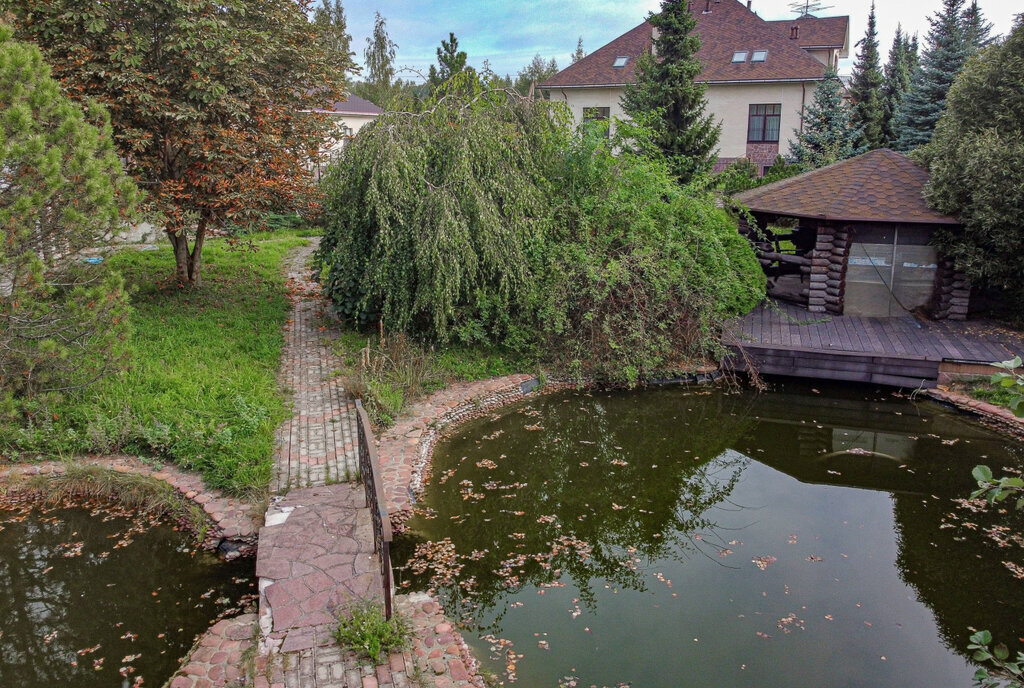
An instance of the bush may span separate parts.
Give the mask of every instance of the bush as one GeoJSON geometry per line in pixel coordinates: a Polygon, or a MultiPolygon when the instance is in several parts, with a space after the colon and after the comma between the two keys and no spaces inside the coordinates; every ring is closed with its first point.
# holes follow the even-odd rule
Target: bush
{"type": "Polygon", "coordinates": [[[43,415],[52,402],[122,368],[125,343],[129,335],[127,298],[121,278],[87,250],[102,247],[133,210],[138,194],[132,182],[124,177],[114,148],[106,112],[97,106],[87,114],[61,93],[37,47],[12,40],[10,30],[0,25],[0,155],[3,161],[3,200],[0,211],[0,418],[43,415]]]}
{"type": "Polygon", "coordinates": [[[737,234],[735,224],[699,186],[680,187],[645,127],[621,122],[614,140],[588,129],[573,134],[565,111],[544,101],[529,102],[503,92],[486,92],[474,98],[447,96],[431,111],[416,115],[390,112],[363,131],[326,175],[326,229],[318,256],[326,289],[342,317],[358,327],[378,323],[382,330],[407,333],[426,344],[462,343],[504,347],[521,353],[541,349],[564,371],[605,381],[634,384],[666,368],[689,366],[720,353],[718,338],[724,318],[748,311],[764,296],[764,276],[747,242],[737,234]]]}

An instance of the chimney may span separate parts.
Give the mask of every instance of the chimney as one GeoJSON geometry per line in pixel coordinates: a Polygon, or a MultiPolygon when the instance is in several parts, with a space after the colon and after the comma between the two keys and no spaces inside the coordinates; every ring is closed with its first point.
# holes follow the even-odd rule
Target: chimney
{"type": "Polygon", "coordinates": [[[790,39],[798,39],[799,37],[799,25],[795,25],[791,27],[790,39]]]}
{"type": "Polygon", "coordinates": [[[747,9],[750,10],[751,10],[752,6],[752,0],[747,0],[747,9]]]}

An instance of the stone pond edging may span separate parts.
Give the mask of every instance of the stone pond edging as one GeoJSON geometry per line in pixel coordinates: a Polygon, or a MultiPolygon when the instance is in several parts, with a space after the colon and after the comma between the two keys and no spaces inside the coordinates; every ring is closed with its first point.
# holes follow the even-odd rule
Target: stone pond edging
{"type": "Polygon", "coordinates": [[[534,393],[548,393],[567,388],[565,383],[542,382],[536,375],[514,374],[480,381],[454,384],[413,405],[394,426],[381,434],[377,441],[381,476],[386,507],[394,529],[400,533],[411,514],[416,498],[423,490],[429,471],[434,446],[445,433],[468,421],[486,415],[498,408],[521,400],[534,393]]]}
{"type": "Polygon", "coordinates": [[[978,416],[981,421],[996,430],[1010,435],[1019,440],[1024,440],[1024,419],[1017,417],[1010,409],[992,404],[948,389],[937,388],[924,391],[928,396],[937,401],[952,405],[960,411],[971,415],[978,416]]]}
{"type": "Polygon", "coordinates": [[[0,468],[0,500],[31,499],[40,496],[22,486],[25,479],[40,475],[54,477],[66,474],[69,468],[95,467],[119,473],[143,476],[164,482],[178,491],[182,497],[202,509],[211,527],[204,534],[203,548],[212,550],[220,548],[227,559],[255,553],[258,529],[262,519],[257,509],[244,500],[226,496],[218,490],[206,487],[198,474],[187,472],[171,465],[156,467],[130,456],[86,458],[69,463],[49,461],[32,464],[18,463],[0,468]]]}

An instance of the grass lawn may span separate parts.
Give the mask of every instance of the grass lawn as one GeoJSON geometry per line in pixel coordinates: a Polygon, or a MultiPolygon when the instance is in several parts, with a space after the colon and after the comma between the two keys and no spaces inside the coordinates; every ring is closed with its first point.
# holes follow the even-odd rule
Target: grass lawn
{"type": "Polygon", "coordinates": [[[275,428],[288,414],[286,401],[275,383],[283,344],[282,328],[289,310],[282,261],[291,249],[306,242],[293,231],[256,239],[256,252],[230,250],[223,240],[208,241],[204,249],[204,285],[199,290],[180,290],[173,278],[174,264],[170,246],[162,243],[157,251],[124,250],[108,259],[123,274],[132,294],[133,308],[129,368],[122,376],[107,378],[75,398],[69,398],[48,410],[47,417],[27,426],[0,425],[0,452],[23,459],[35,455],[53,459],[77,453],[129,452],[171,461],[202,473],[208,485],[237,494],[256,494],[265,490],[271,478],[275,428]]]}

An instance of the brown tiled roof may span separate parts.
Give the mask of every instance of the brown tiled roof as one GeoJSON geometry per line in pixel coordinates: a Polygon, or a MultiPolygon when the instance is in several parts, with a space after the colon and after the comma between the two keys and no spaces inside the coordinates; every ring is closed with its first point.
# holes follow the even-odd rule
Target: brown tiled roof
{"type": "MultiPolygon", "coordinates": [[[[703,42],[697,55],[704,67],[697,80],[708,82],[815,80],[822,79],[825,67],[788,37],[781,29],[762,19],[737,0],[719,0],[710,2],[710,12],[704,13],[705,1],[696,0],[690,4],[697,23],[696,30],[703,42]],[[750,59],[753,50],[768,50],[766,61],[753,64],[750,59]],[[747,50],[747,59],[741,63],[732,63],[733,52],[747,50]]],[[[653,26],[645,22],[542,83],[541,88],[623,85],[635,81],[635,62],[639,56],[650,51],[653,26]],[[624,68],[613,68],[615,57],[630,57],[624,68]]]]}
{"type": "Polygon", "coordinates": [[[788,216],[845,221],[945,224],[960,224],[955,219],[932,210],[924,200],[923,191],[929,174],[905,156],[889,149],[879,149],[818,169],[738,194],[734,198],[754,211],[788,216]]]}
{"type": "Polygon", "coordinates": [[[848,31],[849,19],[846,15],[836,17],[806,17],[795,19],[767,21],[767,23],[777,27],[782,30],[787,38],[791,35],[791,27],[797,26],[798,30],[796,42],[803,48],[842,48],[846,46],[848,31]]]}
{"type": "Polygon", "coordinates": [[[369,101],[354,95],[349,95],[345,101],[340,101],[333,103],[330,107],[323,110],[318,110],[318,112],[326,112],[342,114],[369,115],[380,115],[383,111],[380,107],[369,101]]]}

